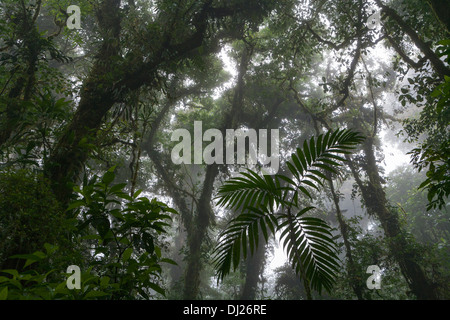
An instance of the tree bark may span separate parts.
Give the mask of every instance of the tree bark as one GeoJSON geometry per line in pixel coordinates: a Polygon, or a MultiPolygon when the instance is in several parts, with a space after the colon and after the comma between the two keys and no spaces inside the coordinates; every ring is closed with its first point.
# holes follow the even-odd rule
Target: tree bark
{"type": "MultiPolygon", "coordinates": [[[[210,204],[214,181],[219,172],[217,164],[212,164],[207,166],[202,193],[197,205],[197,214],[188,236],[189,248],[189,255],[186,273],[184,299],[195,299],[198,297],[200,281],[199,275],[202,269],[201,262],[201,246],[203,242],[210,224],[213,213],[210,204]]],[[[238,77],[233,100],[230,112],[226,114],[221,128],[223,133],[227,129],[236,127],[243,108],[244,86],[244,77],[247,71],[251,58],[253,47],[245,47],[243,50],[238,70],[238,77]]]]}
{"type": "Polygon", "coordinates": [[[203,268],[202,263],[202,246],[207,233],[214,216],[211,204],[213,185],[218,172],[218,165],[212,164],[207,167],[201,195],[198,201],[196,214],[188,234],[189,255],[188,257],[185,278],[184,299],[190,300],[198,298],[200,283],[200,273],[203,268]]]}
{"type": "Polygon", "coordinates": [[[380,0],[376,0],[377,5],[381,8],[383,13],[388,17],[397,23],[397,24],[406,35],[408,35],[418,49],[424,54],[426,59],[428,59],[435,70],[442,78],[446,75],[446,76],[450,76],[450,70],[431,48],[429,44],[422,40],[413,28],[409,26],[397,12],[393,9],[383,4],[380,0]]]}
{"type": "Polygon", "coordinates": [[[434,13],[436,17],[439,21],[444,27],[446,29],[447,33],[450,33],[450,17],[449,13],[450,11],[450,3],[446,0],[428,0],[428,2],[434,13]]]}
{"type": "Polygon", "coordinates": [[[405,233],[402,229],[399,223],[397,214],[388,207],[388,202],[384,192],[379,174],[373,149],[373,138],[369,136],[363,144],[363,148],[365,155],[365,169],[368,179],[367,184],[363,183],[355,169],[354,165],[350,162],[352,171],[356,181],[361,191],[366,207],[370,213],[375,215],[380,222],[386,237],[389,241],[390,251],[397,261],[404,276],[413,294],[420,300],[433,300],[438,298],[435,288],[427,279],[424,272],[415,260],[419,256],[409,244],[405,233]]]}
{"type": "Polygon", "coordinates": [[[262,232],[260,232],[259,237],[258,246],[254,252],[254,254],[248,257],[246,261],[245,280],[242,290],[240,300],[255,300],[258,286],[259,278],[263,270],[265,258],[265,252],[266,244],[262,232]]]}
{"type": "Polygon", "coordinates": [[[348,225],[345,220],[340,209],[339,202],[339,198],[334,189],[333,182],[329,181],[330,190],[332,194],[333,201],[335,206],[337,218],[344,244],[346,252],[347,264],[347,271],[349,279],[350,285],[358,299],[359,300],[364,300],[363,295],[363,291],[360,279],[358,279],[357,274],[357,267],[353,259],[352,250],[351,245],[349,241],[348,229],[348,225]]]}
{"type": "Polygon", "coordinates": [[[71,122],[63,135],[55,146],[45,169],[47,175],[53,183],[53,191],[61,203],[67,203],[72,192],[72,185],[77,179],[83,165],[87,159],[90,152],[89,144],[94,143],[96,133],[102,123],[104,116],[116,101],[112,91],[113,84],[111,80],[114,70],[113,58],[118,56],[120,49],[119,45],[120,27],[121,20],[119,10],[121,0],[104,0],[98,10],[97,17],[104,39],[92,69],[82,88],[78,108],[71,122]]]}
{"type": "MultiPolygon", "coordinates": [[[[23,43],[23,49],[26,53],[26,66],[24,70],[20,70],[20,65],[16,66],[11,72],[10,79],[12,79],[17,72],[21,73],[16,81],[15,85],[10,90],[8,94],[8,99],[6,107],[4,123],[0,131],[0,146],[7,142],[21,120],[24,109],[24,102],[30,100],[35,87],[35,81],[38,58],[42,51],[40,43],[40,36],[35,23],[36,17],[30,14],[22,1],[23,10],[18,10],[17,15],[20,23],[16,32],[18,37],[23,43]]],[[[39,13],[39,3],[35,15],[39,13]]]]}

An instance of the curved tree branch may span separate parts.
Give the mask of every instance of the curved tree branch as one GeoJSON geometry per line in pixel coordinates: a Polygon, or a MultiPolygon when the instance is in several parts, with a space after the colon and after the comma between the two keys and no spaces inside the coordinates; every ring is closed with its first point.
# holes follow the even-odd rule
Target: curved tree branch
{"type": "Polygon", "coordinates": [[[420,37],[413,28],[409,26],[399,14],[393,9],[383,4],[380,0],[376,0],[377,5],[380,7],[383,15],[383,20],[387,17],[391,19],[396,22],[401,29],[413,42],[418,49],[424,54],[426,59],[428,59],[435,70],[441,77],[450,76],[450,68],[444,64],[444,63],[436,54],[431,48],[430,45],[420,38],[420,37]]]}

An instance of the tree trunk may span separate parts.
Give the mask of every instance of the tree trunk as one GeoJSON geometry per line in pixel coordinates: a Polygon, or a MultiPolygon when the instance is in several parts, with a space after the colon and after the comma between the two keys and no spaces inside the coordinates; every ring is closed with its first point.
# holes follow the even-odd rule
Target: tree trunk
{"type": "MultiPolygon", "coordinates": [[[[188,236],[189,248],[189,255],[186,273],[184,299],[196,299],[199,292],[201,265],[201,247],[211,220],[213,214],[210,204],[212,193],[214,180],[218,173],[218,165],[214,164],[207,166],[202,193],[197,205],[197,214],[188,236]]],[[[225,117],[221,132],[225,132],[225,129],[235,128],[243,107],[244,78],[251,58],[253,47],[244,47],[238,71],[238,77],[233,100],[231,110],[225,117]]]]}
{"type": "MultiPolygon", "coordinates": [[[[97,18],[103,38],[103,42],[90,73],[83,85],[77,110],[67,129],[54,148],[45,171],[48,177],[52,180],[55,194],[62,203],[67,203],[72,191],[72,185],[78,178],[82,168],[90,153],[91,146],[95,143],[96,134],[101,125],[106,114],[116,102],[122,101],[127,94],[145,85],[159,87],[155,75],[157,69],[165,62],[180,60],[202,45],[208,21],[206,11],[209,7],[209,3],[205,3],[204,10],[199,13],[195,32],[187,35],[184,41],[172,44],[170,30],[166,31],[165,39],[168,40],[159,45],[147,62],[142,61],[142,57],[138,57],[137,60],[126,60],[120,54],[121,17],[120,0],[104,0],[97,11],[97,18]]],[[[207,54],[213,48],[207,48],[203,54],[207,54]]]]}
{"type": "Polygon", "coordinates": [[[365,168],[368,178],[368,183],[364,185],[352,164],[352,170],[363,197],[366,207],[370,213],[375,215],[380,222],[386,237],[389,241],[391,253],[399,264],[401,270],[413,294],[420,300],[429,300],[438,298],[435,288],[426,278],[424,272],[415,260],[419,256],[409,244],[405,233],[402,229],[399,223],[397,214],[388,208],[388,203],[384,192],[379,174],[373,149],[373,138],[369,137],[363,144],[363,148],[365,155],[365,168]]]}
{"type": "Polygon", "coordinates": [[[200,273],[203,268],[202,263],[202,246],[210,225],[211,221],[214,217],[210,202],[212,198],[212,193],[214,181],[219,171],[217,165],[209,165],[207,168],[201,196],[198,201],[197,208],[197,213],[194,218],[190,230],[188,230],[188,235],[189,255],[187,261],[187,267],[185,277],[184,299],[188,300],[197,299],[199,294],[200,280],[200,273]]]}
{"type": "Polygon", "coordinates": [[[254,254],[248,257],[246,263],[245,278],[245,282],[242,290],[240,300],[255,300],[256,298],[257,288],[260,276],[263,270],[265,258],[265,249],[266,245],[264,237],[262,232],[260,232],[259,237],[258,246],[254,252],[254,254]]]}
{"type": "MultiPolygon", "coordinates": [[[[0,129],[0,146],[7,142],[19,123],[24,111],[24,102],[28,101],[31,99],[35,86],[35,81],[38,59],[38,57],[42,52],[40,44],[41,37],[35,23],[35,18],[23,8],[24,13],[20,9],[17,14],[21,21],[17,31],[18,37],[23,43],[23,50],[27,52],[26,59],[26,66],[23,71],[18,64],[10,73],[11,80],[16,72],[21,73],[15,84],[10,90],[8,94],[8,101],[6,106],[4,123],[0,129]]],[[[36,14],[40,11],[38,7],[36,14]]]]}
{"type": "Polygon", "coordinates": [[[450,14],[449,16],[450,8],[450,3],[446,0],[428,0],[428,2],[434,13],[439,22],[444,26],[448,34],[449,32],[450,34],[450,14]]]}
{"type": "Polygon", "coordinates": [[[450,70],[434,51],[432,49],[429,44],[422,39],[420,37],[413,28],[409,26],[397,12],[393,9],[383,4],[380,0],[376,0],[377,5],[381,8],[383,13],[388,17],[397,23],[400,28],[412,41],[417,48],[424,54],[426,59],[428,59],[435,70],[442,78],[445,76],[450,76],[450,70]]]}
{"type": "Polygon", "coordinates": [[[344,244],[346,252],[347,264],[347,271],[349,279],[350,285],[358,299],[359,300],[364,300],[363,295],[363,290],[360,279],[359,280],[357,276],[358,272],[356,264],[354,262],[352,252],[351,245],[348,238],[348,225],[345,220],[340,209],[339,202],[339,198],[334,189],[333,182],[329,181],[330,190],[332,194],[333,201],[335,206],[337,218],[344,244]]]}
{"type": "Polygon", "coordinates": [[[81,90],[79,106],[71,122],[63,135],[54,147],[45,170],[47,175],[53,183],[53,189],[57,199],[66,204],[72,192],[72,184],[77,180],[83,165],[87,159],[91,150],[89,145],[93,143],[97,131],[100,127],[107,112],[116,102],[112,91],[113,83],[114,64],[112,59],[118,55],[119,49],[120,24],[121,20],[119,12],[120,0],[104,0],[97,14],[97,19],[104,37],[102,44],[93,67],[81,90]]]}

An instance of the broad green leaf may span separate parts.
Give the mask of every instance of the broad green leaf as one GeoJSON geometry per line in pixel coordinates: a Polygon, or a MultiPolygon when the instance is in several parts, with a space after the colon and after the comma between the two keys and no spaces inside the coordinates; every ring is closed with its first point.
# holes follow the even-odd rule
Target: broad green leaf
{"type": "Polygon", "coordinates": [[[3,273],[7,273],[12,275],[15,279],[19,278],[19,272],[17,270],[13,269],[5,269],[0,271],[3,273]]]}
{"type": "Polygon", "coordinates": [[[102,182],[107,185],[108,185],[115,179],[115,175],[114,172],[108,171],[103,175],[102,180],[102,182]]]}
{"type": "Polygon", "coordinates": [[[0,300],[7,300],[8,294],[8,287],[6,286],[0,290],[0,300]]]}
{"type": "Polygon", "coordinates": [[[100,281],[100,285],[101,287],[105,287],[109,285],[110,279],[110,277],[106,276],[105,276],[101,278],[100,281]]]}
{"type": "Polygon", "coordinates": [[[85,294],[83,298],[86,299],[92,299],[102,297],[108,296],[111,295],[105,292],[94,290],[92,290],[85,294]]]}
{"type": "Polygon", "coordinates": [[[150,282],[149,281],[148,285],[151,289],[164,296],[165,296],[165,290],[158,285],[154,283],[150,282]]]}
{"type": "Polygon", "coordinates": [[[167,263],[173,265],[177,265],[179,264],[175,261],[171,259],[167,258],[164,258],[159,261],[161,262],[167,263]]]}
{"type": "Polygon", "coordinates": [[[132,252],[133,254],[133,250],[130,246],[130,248],[127,248],[124,252],[122,256],[122,261],[126,262],[127,261],[130,259],[132,252]]]}
{"type": "Polygon", "coordinates": [[[85,202],[82,200],[77,200],[72,202],[71,202],[67,208],[66,210],[69,211],[71,210],[85,205],[85,202]]]}

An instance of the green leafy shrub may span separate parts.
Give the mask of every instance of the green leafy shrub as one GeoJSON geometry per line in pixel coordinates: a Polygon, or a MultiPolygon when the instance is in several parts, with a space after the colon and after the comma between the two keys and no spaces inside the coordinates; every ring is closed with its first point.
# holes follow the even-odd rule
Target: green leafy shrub
{"type": "Polygon", "coordinates": [[[65,229],[64,217],[63,210],[55,198],[50,188],[50,184],[42,175],[33,173],[25,170],[21,170],[14,172],[4,172],[0,173],[0,269],[9,268],[20,268],[20,260],[14,259],[9,259],[10,256],[20,254],[30,253],[41,249],[47,243],[61,244],[64,239],[62,235],[65,229]]]}
{"type": "Polygon", "coordinates": [[[140,197],[141,191],[137,191],[131,196],[124,191],[126,183],[111,185],[115,177],[114,168],[110,168],[101,178],[96,176],[89,180],[85,179],[83,187],[75,187],[74,189],[80,197],[71,204],[68,209],[76,221],[77,242],[89,252],[88,267],[102,279],[108,279],[113,284],[118,284],[117,288],[110,292],[110,297],[114,299],[148,299],[155,292],[165,296],[165,292],[161,285],[161,263],[174,263],[173,260],[162,258],[162,249],[158,242],[158,237],[166,233],[165,229],[171,220],[170,214],[176,214],[177,212],[165,204],[154,199],[150,200],[146,197],[140,197]]]}
{"type": "Polygon", "coordinates": [[[80,273],[81,289],[69,289],[67,286],[67,281],[69,274],[57,269],[51,269],[45,272],[38,272],[42,265],[47,265],[51,259],[58,255],[59,247],[48,244],[44,244],[45,252],[41,251],[37,251],[31,254],[16,255],[15,258],[20,259],[24,262],[24,270],[20,271],[15,269],[0,270],[0,300],[82,300],[106,298],[111,296],[110,292],[118,289],[118,284],[111,284],[108,277],[101,277],[92,273],[92,268],[80,273]]]}
{"type": "MultiPolygon", "coordinates": [[[[71,252],[44,242],[41,247],[46,251],[29,251],[9,257],[21,262],[21,268],[11,267],[0,271],[0,299],[148,299],[156,295],[166,295],[162,286],[161,263],[175,263],[171,260],[163,258],[158,238],[163,234],[171,218],[169,214],[178,213],[161,202],[144,197],[140,197],[141,191],[137,191],[131,196],[124,191],[126,183],[112,185],[115,176],[113,167],[101,177],[95,176],[89,180],[85,179],[83,187],[75,186],[74,191],[79,197],[71,202],[65,213],[58,211],[64,222],[65,230],[71,242],[71,252]],[[66,282],[69,275],[65,273],[68,266],[73,264],[79,266],[81,271],[81,289],[69,289],[66,282]],[[64,267],[60,261],[65,261],[64,267]]],[[[53,238],[40,234],[38,235],[48,240],[53,238]]],[[[36,233],[36,239],[43,241],[36,233]]]]}
{"type": "MultiPolygon", "coordinates": [[[[433,87],[422,110],[418,119],[408,119],[404,121],[405,132],[408,134],[408,140],[419,143],[417,147],[410,151],[413,165],[420,171],[422,170],[426,171],[426,180],[422,182],[419,188],[427,190],[428,210],[446,208],[448,205],[448,197],[450,194],[450,161],[448,155],[450,151],[450,132],[448,128],[450,124],[450,76],[444,76],[437,86],[433,87]],[[424,139],[421,142],[422,135],[424,139]]],[[[440,57],[445,59],[446,63],[450,63],[450,39],[439,41],[437,51],[440,57]]]]}

